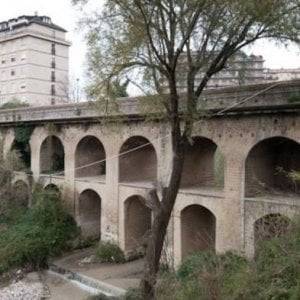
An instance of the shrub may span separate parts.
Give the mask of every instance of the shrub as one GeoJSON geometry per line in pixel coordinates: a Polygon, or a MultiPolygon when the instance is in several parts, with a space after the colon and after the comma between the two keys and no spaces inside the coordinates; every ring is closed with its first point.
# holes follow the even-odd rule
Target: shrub
{"type": "Polygon", "coordinates": [[[33,207],[25,212],[15,224],[9,226],[0,236],[0,273],[4,272],[13,267],[22,267],[29,264],[35,268],[44,267],[47,263],[49,257],[60,253],[67,248],[67,241],[76,236],[78,230],[75,222],[71,216],[64,209],[58,196],[43,190],[38,187],[33,194],[33,207]]]}
{"type": "Polygon", "coordinates": [[[99,262],[118,263],[124,263],[125,261],[125,256],[123,252],[119,247],[119,246],[111,242],[100,242],[98,247],[96,251],[96,256],[99,261],[99,262]]]}

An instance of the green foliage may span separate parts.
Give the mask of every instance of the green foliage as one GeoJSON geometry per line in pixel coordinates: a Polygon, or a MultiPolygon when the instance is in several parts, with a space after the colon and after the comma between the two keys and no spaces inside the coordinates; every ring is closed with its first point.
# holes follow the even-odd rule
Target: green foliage
{"type": "Polygon", "coordinates": [[[230,252],[222,255],[217,255],[213,253],[197,253],[188,257],[184,260],[177,273],[172,273],[164,274],[160,279],[156,289],[157,299],[174,299],[178,300],[191,299],[202,299],[247,300],[251,299],[264,300],[299,299],[300,293],[300,262],[299,258],[300,248],[300,222],[296,222],[286,234],[261,243],[259,252],[257,254],[255,260],[249,261],[241,257],[230,252]]]}
{"type": "Polygon", "coordinates": [[[8,109],[14,109],[24,107],[28,107],[29,105],[28,103],[21,101],[17,99],[14,99],[10,101],[5,103],[2,105],[0,107],[1,110],[8,109]]]}
{"type": "Polygon", "coordinates": [[[33,126],[22,124],[14,128],[15,134],[15,140],[12,148],[16,153],[19,157],[22,162],[23,166],[18,169],[14,169],[17,171],[26,169],[30,169],[31,159],[31,153],[30,146],[29,142],[33,131],[34,130],[34,126],[33,126]]]}
{"type": "Polygon", "coordinates": [[[291,94],[288,98],[288,102],[291,103],[300,103],[300,93],[295,93],[291,94]]]}
{"type": "Polygon", "coordinates": [[[119,247],[119,246],[111,242],[100,242],[98,247],[96,251],[96,255],[97,259],[101,262],[116,263],[124,263],[125,261],[125,257],[123,252],[119,247]]]}
{"type": "Polygon", "coordinates": [[[24,213],[0,235],[0,273],[4,272],[13,267],[21,267],[28,264],[35,268],[44,267],[47,263],[48,257],[60,254],[67,246],[67,241],[71,239],[77,235],[78,231],[74,220],[65,210],[57,194],[45,192],[41,187],[37,187],[33,194],[33,206],[24,213]]]}

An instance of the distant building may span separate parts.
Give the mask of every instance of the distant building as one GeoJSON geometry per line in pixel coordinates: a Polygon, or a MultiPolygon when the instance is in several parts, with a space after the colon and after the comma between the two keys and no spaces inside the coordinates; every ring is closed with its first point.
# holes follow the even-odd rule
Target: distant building
{"type": "Polygon", "coordinates": [[[297,79],[300,79],[300,68],[290,69],[286,69],[283,68],[279,69],[266,69],[265,74],[265,79],[267,82],[278,81],[285,81],[297,79]]]}
{"type": "MultiPolygon", "coordinates": [[[[247,55],[240,51],[234,58],[228,61],[227,65],[223,70],[211,77],[205,89],[213,89],[255,84],[277,81],[283,81],[295,79],[300,79],[300,69],[266,69],[264,66],[264,58],[260,55],[247,55]]],[[[180,57],[179,62],[177,76],[178,92],[185,92],[187,88],[186,77],[186,69],[187,59],[184,55],[180,57]]],[[[200,72],[196,75],[195,86],[199,85],[204,76],[204,72],[200,72]]],[[[162,84],[166,92],[167,84],[163,82],[162,84]]]]}
{"type": "Polygon", "coordinates": [[[52,105],[66,102],[68,97],[69,57],[69,48],[70,44],[66,39],[66,30],[52,23],[50,17],[34,15],[36,16],[23,16],[0,23],[0,104],[16,99],[22,101],[24,101],[31,105],[52,105]]]}

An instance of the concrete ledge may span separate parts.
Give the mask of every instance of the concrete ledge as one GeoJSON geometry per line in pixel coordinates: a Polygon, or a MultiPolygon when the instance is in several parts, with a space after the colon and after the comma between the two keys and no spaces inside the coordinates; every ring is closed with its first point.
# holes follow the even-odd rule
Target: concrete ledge
{"type": "Polygon", "coordinates": [[[120,288],[106,283],[87,276],[76,272],[74,272],[58,266],[54,264],[49,265],[49,270],[60,275],[64,277],[65,279],[70,280],[77,282],[81,285],[97,290],[99,293],[112,299],[120,299],[126,294],[126,290],[120,288]]]}

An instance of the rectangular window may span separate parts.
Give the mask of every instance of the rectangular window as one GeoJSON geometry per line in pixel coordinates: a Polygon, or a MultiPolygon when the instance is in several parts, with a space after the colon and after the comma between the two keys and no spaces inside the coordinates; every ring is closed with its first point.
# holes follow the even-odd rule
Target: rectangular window
{"type": "Polygon", "coordinates": [[[54,68],[56,67],[55,58],[52,58],[51,67],[54,68]]]}
{"type": "Polygon", "coordinates": [[[15,57],[12,57],[11,60],[11,62],[15,62],[16,61],[15,57]]]}
{"type": "Polygon", "coordinates": [[[53,83],[51,86],[51,95],[54,96],[55,96],[56,93],[55,86],[53,83]]]}
{"type": "Polygon", "coordinates": [[[4,58],[1,62],[3,64],[7,63],[6,62],[4,58]]]}
{"type": "Polygon", "coordinates": [[[56,52],[55,43],[52,43],[51,46],[51,53],[52,55],[56,55],[56,52]]]}
{"type": "Polygon", "coordinates": [[[51,74],[51,81],[54,82],[55,82],[56,78],[55,77],[55,71],[52,71],[51,74]]]}
{"type": "Polygon", "coordinates": [[[15,74],[15,70],[11,70],[11,76],[15,76],[16,72],[15,74]]]}

